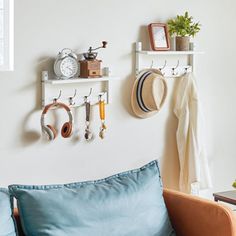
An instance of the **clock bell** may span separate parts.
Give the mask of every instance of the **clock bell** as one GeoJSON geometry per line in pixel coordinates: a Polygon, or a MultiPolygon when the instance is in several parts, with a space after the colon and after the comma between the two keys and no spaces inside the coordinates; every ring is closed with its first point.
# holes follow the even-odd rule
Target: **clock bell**
{"type": "Polygon", "coordinates": [[[89,48],[88,52],[84,53],[83,54],[83,55],[85,59],[79,61],[80,65],[80,77],[85,78],[97,78],[102,76],[101,68],[101,64],[102,60],[100,60],[96,59],[98,53],[96,52],[95,51],[102,48],[106,48],[107,43],[106,41],[102,41],[102,46],[95,48],[89,47],[89,48]]]}

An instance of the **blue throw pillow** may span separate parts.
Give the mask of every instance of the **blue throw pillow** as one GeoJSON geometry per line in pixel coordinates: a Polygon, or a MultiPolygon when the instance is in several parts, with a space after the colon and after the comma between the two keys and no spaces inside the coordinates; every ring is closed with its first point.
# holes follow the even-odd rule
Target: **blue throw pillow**
{"type": "Polygon", "coordinates": [[[23,229],[26,235],[35,236],[47,235],[50,236],[167,236],[172,235],[173,231],[162,195],[162,185],[157,161],[153,161],[141,168],[125,172],[100,180],[58,185],[33,186],[15,185],[9,186],[10,193],[14,195],[17,200],[19,210],[23,229]]]}
{"type": "Polygon", "coordinates": [[[14,221],[13,216],[13,206],[12,197],[11,199],[7,189],[1,188],[0,189],[0,236],[15,236],[17,235],[14,221]]]}

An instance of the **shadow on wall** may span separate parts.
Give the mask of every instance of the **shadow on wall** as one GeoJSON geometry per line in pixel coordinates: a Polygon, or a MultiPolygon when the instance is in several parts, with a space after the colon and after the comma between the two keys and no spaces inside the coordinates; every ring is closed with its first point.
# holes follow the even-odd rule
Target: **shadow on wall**
{"type": "Polygon", "coordinates": [[[41,136],[38,131],[32,129],[28,129],[27,126],[27,125],[30,119],[34,114],[36,111],[37,113],[37,109],[34,109],[28,113],[23,121],[21,135],[21,142],[22,146],[26,146],[36,142],[40,139],[41,136]]]}
{"type": "MultiPolygon", "coordinates": [[[[165,145],[163,150],[162,163],[162,175],[163,183],[165,187],[178,190],[179,176],[179,166],[178,153],[176,141],[176,132],[178,124],[178,120],[175,117],[173,113],[174,106],[174,102],[176,97],[176,88],[178,85],[178,80],[175,80],[174,85],[173,92],[170,99],[171,103],[169,108],[168,117],[166,123],[166,129],[164,140],[165,138],[165,145]]],[[[132,71],[131,75],[127,76],[122,86],[121,96],[122,100],[122,105],[130,115],[134,116],[131,106],[131,96],[133,84],[135,80],[135,50],[136,46],[135,43],[132,46],[131,61],[131,65],[132,71]]],[[[150,49],[148,32],[147,29],[147,25],[140,27],[139,35],[137,42],[142,42],[143,48],[148,50],[150,49]]]]}
{"type": "Polygon", "coordinates": [[[22,89],[28,89],[34,86],[35,90],[35,108],[30,111],[25,117],[22,123],[21,137],[20,140],[21,146],[27,146],[31,145],[39,140],[41,136],[41,133],[37,130],[28,128],[28,124],[29,124],[31,119],[33,119],[34,115],[40,111],[42,106],[41,103],[41,74],[44,70],[49,72],[49,76],[52,76],[53,72],[51,68],[53,68],[54,58],[46,57],[42,57],[44,58],[40,58],[36,64],[35,72],[36,72],[36,82],[22,89]]]}
{"type": "Polygon", "coordinates": [[[142,46],[143,50],[150,50],[150,43],[148,29],[147,25],[144,25],[140,27],[139,34],[137,42],[142,42],[142,46]]]}
{"type": "MultiPolygon", "coordinates": [[[[135,54],[136,53],[131,53],[132,57],[131,64],[132,62],[131,66],[132,70],[131,75],[128,75],[124,81],[121,88],[121,99],[122,105],[129,114],[129,115],[134,116],[134,114],[131,107],[131,95],[133,84],[135,80],[135,63],[134,65],[135,59],[135,54]]],[[[135,48],[135,44],[133,44],[132,51],[133,52],[134,52],[135,48]]]]}
{"type": "Polygon", "coordinates": [[[174,109],[174,101],[176,101],[178,81],[178,79],[175,79],[174,84],[173,90],[172,94],[170,98],[170,103],[167,121],[166,122],[166,126],[165,131],[166,129],[165,138],[165,145],[163,150],[162,173],[163,184],[164,186],[165,187],[178,190],[179,188],[179,169],[180,169],[178,157],[178,152],[176,140],[176,132],[178,124],[178,120],[177,119],[173,113],[174,109]]]}
{"type": "MultiPolygon", "coordinates": [[[[121,92],[122,94],[121,99],[122,97],[122,104],[123,106],[130,115],[134,116],[134,114],[131,107],[131,95],[133,84],[135,80],[135,57],[136,43],[135,41],[132,45],[131,52],[131,65],[132,71],[131,69],[131,74],[127,76],[123,83],[121,92]]],[[[143,47],[147,49],[151,48],[150,47],[149,43],[149,39],[147,27],[146,25],[140,27],[139,33],[138,37],[137,42],[142,42],[143,47]]]]}

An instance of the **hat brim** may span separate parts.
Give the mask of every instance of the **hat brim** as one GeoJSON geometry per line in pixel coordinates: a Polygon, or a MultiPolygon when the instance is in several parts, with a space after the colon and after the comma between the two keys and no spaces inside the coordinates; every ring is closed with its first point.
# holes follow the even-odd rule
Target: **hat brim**
{"type": "MultiPolygon", "coordinates": [[[[137,117],[142,118],[147,118],[151,117],[159,112],[159,110],[152,111],[148,112],[144,112],[140,107],[137,101],[137,97],[136,92],[137,91],[138,79],[135,79],[135,81],[132,89],[131,98],[131,106],[133,110],[133,111],[137,117]]],[[[155,69],[145,69],[140,72],[139,76],[146,72],[147,71],[151,71],[159,75],[163,76],[159,70],[155,69]]]]}

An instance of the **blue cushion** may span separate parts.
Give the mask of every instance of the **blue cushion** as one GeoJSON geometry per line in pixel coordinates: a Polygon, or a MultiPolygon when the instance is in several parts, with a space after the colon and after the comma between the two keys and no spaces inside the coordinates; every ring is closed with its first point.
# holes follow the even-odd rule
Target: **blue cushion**
{"type": "Polygon", "coordinates": [[[9,186],[10,192],[16,197],[20,214],[22,218],[22,225],[26,235],[70,236],[167,236],[172,235],[173,231],[162,195],[162,185],[157,161],[153,161],[141,168],[125,172],[100,180],[60,185],[33,186],[17,185],[13,185],[9,186]]]}
{"type": "Polygon", "coordinates": [[[0,236],[15,236],[17,235],[15,227],[15,225],[13,217],[13,206],[12,197],[11,199],[7,189],[0,188],[0,236]]]}

